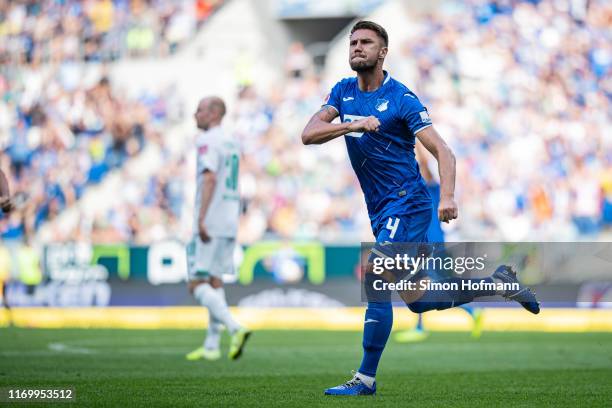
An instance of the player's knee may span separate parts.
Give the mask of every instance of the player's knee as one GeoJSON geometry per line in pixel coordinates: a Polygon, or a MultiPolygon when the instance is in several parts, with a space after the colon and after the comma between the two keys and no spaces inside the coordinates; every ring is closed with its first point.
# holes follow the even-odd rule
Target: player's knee
{"type": "Polygon", "coordinates": [[[202,284],[207,283],[207,280],[199,279],[193,279],[195,280],[190,280],[188,283],[188,290],[190,294],[195,294],[195,292],[198,286],[202,284]]]}
{"type": "Polygon", "coordinates": [[[215,289],[219,288],[223,286],[223,283],[221,279],[216,277],[211,277],[210,280],[210,285],[215,289]]]}
{"type": "Polygon", "coordinates": [[[365,267],[365,273],[370,274],[374,274],[374,264],[372,262],[368,262],[366,266],[365,267]]]}

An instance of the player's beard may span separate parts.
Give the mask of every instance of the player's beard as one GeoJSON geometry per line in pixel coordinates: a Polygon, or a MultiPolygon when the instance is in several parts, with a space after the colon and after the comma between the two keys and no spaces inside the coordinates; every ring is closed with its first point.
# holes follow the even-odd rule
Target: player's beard
{"type": "Polygon", "coordinates": [[[359,73],[360,72],[372,71],[376,66],[377,64],[377,60],[372,61],[368,60],[363,60],[355,61],[351,60],[350,59],[349,64],[352,70],[359,73]]]}

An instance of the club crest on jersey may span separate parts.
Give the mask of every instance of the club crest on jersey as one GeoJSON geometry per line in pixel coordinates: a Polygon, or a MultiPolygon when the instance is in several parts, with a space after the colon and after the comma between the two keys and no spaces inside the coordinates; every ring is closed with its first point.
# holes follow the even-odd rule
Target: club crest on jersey
{"type": "Polygon", "coordinates": [[[380,112],[383,112],[387,110],[389,101],[384,99],[377,99],[376,109],[380,112]]]}

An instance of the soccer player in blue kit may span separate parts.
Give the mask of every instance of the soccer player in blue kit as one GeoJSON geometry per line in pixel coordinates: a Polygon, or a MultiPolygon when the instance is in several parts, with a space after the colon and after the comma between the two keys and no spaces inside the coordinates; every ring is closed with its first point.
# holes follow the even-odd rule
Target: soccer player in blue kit
{"type": "MultiPolygon", "coordinates": [[[[377,245],[398,242],[426,243],[427,231],[431,221],[431,199],[415,158],[414,147],[416,137],[437,160],[440,179],[440,200],[437,213],[441,222],[448,222],[458,217],[458,209],[454,199],[455,161],[453,153],[433,127],[428,112],[414,93],[383,70],[383,63],[388,51],[388,36],[384,28],[370,21],[361,21],[353,25],[350,36],[349,61],[352,70],[358,73],[356,77],[343,79],[334,86],[321,110],[312,117],[302,132],[302,143],[307,144],[322,144],[344,135],[350,161],[362,188],[377,245]],[[339,115],[342,123],[330,123],[339,115]]],[[[341,385],[325,390],[325,395],[372,395],[376,393],[375,377],[378,364],[392,328],[393,314],[390,298],[369,299],[365,315],[363,338],[363,356],[360,368],[350,380],[341,385]]],[[[402,297],[412,312],[421,313],[430,310],[441,310],[467,303],[478,297],[498,294],[518,302],[532,313],[539,313],[539,304],[531,291],[518,283],[515,272],[502,264],[490,277],[477,280],[498,283],[517,283],[521,289],[499,293],[493,290],[464,290],[460,291],[416,290],[402,297]]],[[[366,284],[373,279],[370,262],[365,278],[366,284]]],[[[384,256],[374,246],[371,256],[384,256]]],[[[449,277],[446,281],[461,281],[463,278],[449,277]]],[[[426,279],[420,273],[413,278],[426,279]]]]}

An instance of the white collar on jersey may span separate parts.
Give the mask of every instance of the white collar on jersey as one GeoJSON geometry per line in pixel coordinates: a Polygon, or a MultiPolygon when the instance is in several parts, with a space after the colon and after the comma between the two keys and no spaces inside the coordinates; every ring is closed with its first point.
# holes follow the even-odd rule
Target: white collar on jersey
{"type": "Polygon", "coordinates": [[[215,126],[210,128],[206,131],[202,132],[205,134],[209,134],[222,133],[223,131],[223,129],[220,124],[215,126]]]}
{"type": "Polygon", "coordinates": [[[390,79],[391,78],[390,74],[386,71],[383,71],[383,72],[385,76],[385,78],[381,86],[385,85],[390,79]]]}
{"type": "Polygon", "coordinates": [[[196,134],[195,141],[196,144],[209,143],[212,141],[215,141],[225,136],[225,134],[221,125],[210,128],[206,131],[200,129],[200,131],[196,134]]]}

